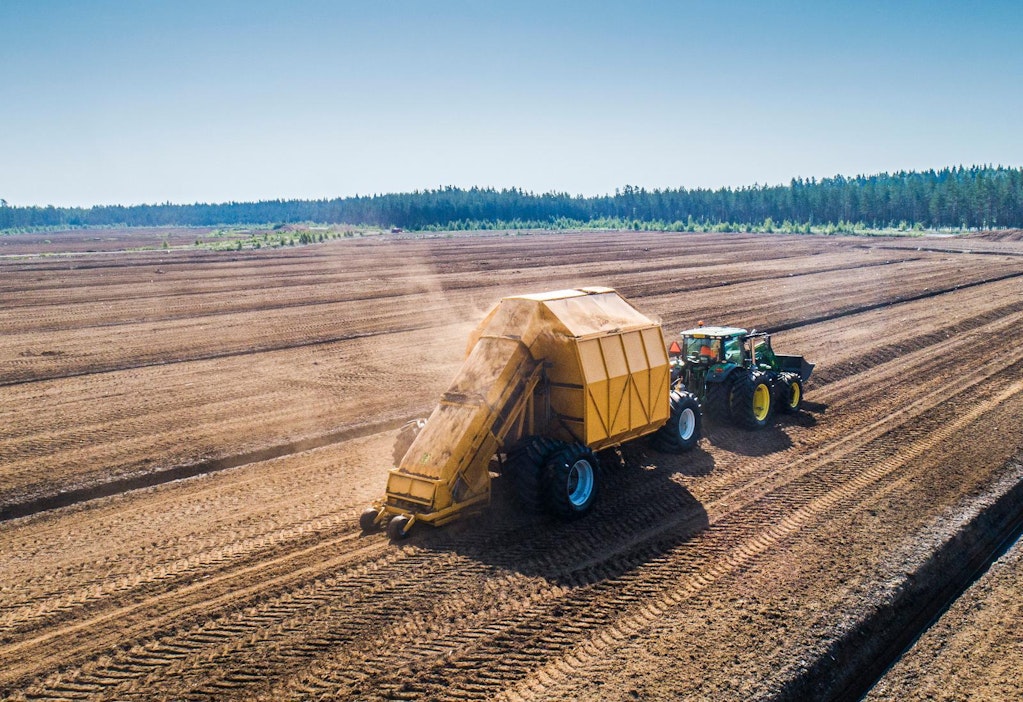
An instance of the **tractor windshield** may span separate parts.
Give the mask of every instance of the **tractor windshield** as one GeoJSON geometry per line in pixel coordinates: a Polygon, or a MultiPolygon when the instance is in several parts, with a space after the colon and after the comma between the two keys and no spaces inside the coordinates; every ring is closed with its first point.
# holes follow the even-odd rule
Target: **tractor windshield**
{"type": "Polygon", "coordinates": [[[685,351],[687,359],[694,361],[716,363],[720,361],[721,355],[721,340],[713,338],[685,337],[684,341],[685,345],[685,351]]]}

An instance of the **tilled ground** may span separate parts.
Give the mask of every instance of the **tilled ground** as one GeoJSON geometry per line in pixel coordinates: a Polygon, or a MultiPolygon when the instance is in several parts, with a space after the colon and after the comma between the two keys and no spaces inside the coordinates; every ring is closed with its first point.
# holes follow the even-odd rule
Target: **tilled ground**
{"type": "MultiPolygon", "coordinates": [[[[963,536],[994,509],[1017,513],[1023,407],[1023,245],[1014,241],[589,233],[577,234],[344,240],[296,249],[239,254],[184,252],[6,259],[0,265],[0,463],[0,694],[14,698],[578,699],[691,698],[734,699],[850,695],[865,691],[900,641],[947,593],[919,582],[955,578],[955,554],[971,549],[963,536]],[[804,411],[756,434],[710,423],[697,451],[669,457],[638,442],[602,459],[614,469],[594,514],[571,524],[520,515],[496,481],[494,505],[483,515],[391,545],[382,534],[360,535],[357,514],[383,487],[396,425],[428,411],[459,365],[468,331],[502,295],[582,285],[611,285],[674,330],[698,321],[776,330],[775,347],[818,362],[804,411]]],[[[960,639],[939,654],[964,658],[992,654],[999,637],[960,639]]],[[[953,662],[903,679],[902,695],[912,696],[953,662]]],[[[1006,671],[1023,667],[1023,650],[1009,648],[1006,671]]]]}
{"type": "Polygon", "coordinates": [[[1023,542],[1018,542],[977,582],[970,588],[884,677],[867,697],[870,701],[919,699],[942,700],[968,700],[972,699],[1013,700],[1023,699],[1023,677],[1020,666],[1023,649],[1023,631],[1019,628],[1023,617],[1023,542]]]}

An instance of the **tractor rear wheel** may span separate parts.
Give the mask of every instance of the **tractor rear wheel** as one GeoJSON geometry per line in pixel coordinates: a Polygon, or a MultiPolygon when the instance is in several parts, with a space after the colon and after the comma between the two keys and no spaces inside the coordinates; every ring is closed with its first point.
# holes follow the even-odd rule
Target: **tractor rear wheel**
{"type": "Polygon", "coordinates": [[[671,453],[681,453],[692,449],[698,442],[701,436],[702,418],[699,404],[695,396],[688,392],[682,391],[673,391],[670,396],[671,413],[667,423],[654,434],[654,445],[659,450],[671,453]]]}
{"type": "Polygon", "coordinates": [[[545,491],[547,506],[552,513],[564,519],[573,519],[583,516],[592,508],[598,494],[599,476],[599,464],[592,450],[581,444],[571,444],[553,454],[547,462],[545,469],[545,491]]]}
{"type": "Polygon", "coordinates": [[[731,387],[731,383],[727,380],[723,382],[706,383],[706,409],[708,416],[720,421],[730,418],[729,405],[729,399],[731,387]]]}
{"type": "Polygon", "coordinates": [[[772,395],[766,374],[758,370],[751,370],[738,378],[737,382],[733,385],[730,400],[730,405],[732,420],[738,425],[748,429],[757,429],[762,428],[768,424],[771,418],[773,408],[772,395]]]}
{"type": "Polygon", "coordinates": [[[426,418],[420,418],[411,421],[402,426],[398,433],[393,447],[392,454],[393,466],[398,467],[410,447],[427,422],[426,418]]]}
{"type": "Polygon", "coordinates": [[[781,374],[781,389],[779,407],[780,411],[786,413],[794,413],[799,411],[802,405],[803,397],[803,388],[801,380],[797,374],[785,372],[781,374]]]}

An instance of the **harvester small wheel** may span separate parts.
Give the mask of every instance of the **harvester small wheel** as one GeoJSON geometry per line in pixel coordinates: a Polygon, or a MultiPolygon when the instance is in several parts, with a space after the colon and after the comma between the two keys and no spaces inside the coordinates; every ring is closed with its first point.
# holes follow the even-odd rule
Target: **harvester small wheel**
{"type": "Polygon", "coordinates": [[[592,508],[598,493],[599,477],[599,464],[592,450],[581,444],[571,444],[550,456],[545,469],[545,491],[547,506],[552,513],[564,519],[573,519],[583,516],[592,508]]]}
{"type": "Polygon", "coordinates": [[[702,420],[700,407],[696,397],[689,392],[681,391],[671,392],[670,401],[671,413],[667,423],[654,434],[654,445],[661,451],[672,453],[681,453],[692,449],[698,442],[701,436],[702,420]]]}
{"type": "Polygon", "coordinates": [[[376,519],[378,515],[378,510],[371,507],[363,511],[360,516],[359,523],[363,532],[369,532],[375,530],[377,527],[376,519]]]}
{"type": "Polygon", "coordinates": [[[389,522],[387,528],[387,536],[393,541],[399,541],[408,537],[410,531],[406,528],[410,519],[405,515],[396,515],[389,522]]]}
{"type": "Polygon", "coordinates": [[[758,429],[767,425],[770,421],[773,409],[772,395],[766,374],[757,370],[750,370],[738,379],[732,389],[730,400],[730,408],[733,421],[740,426],[749,429],[758,429]]]}
{"type": "Polygon", "coordinates": [[[402,426],[397,435],[393,448],[392,454],[393,466],[395,467],[399,466],[402,460],[415,439],[428,422],[425,418],[420,418],[411,421],[402,426]]]}
{"type": "Polygon", "coordinates": [[[802,405],[803,397],[803,388],[802,383],[798,375],[794,373],[782,373],[781,378],[782,385],[780,401],[778,405],[780,411],[786,413],[794,413],[799,411],[802,405]]]}

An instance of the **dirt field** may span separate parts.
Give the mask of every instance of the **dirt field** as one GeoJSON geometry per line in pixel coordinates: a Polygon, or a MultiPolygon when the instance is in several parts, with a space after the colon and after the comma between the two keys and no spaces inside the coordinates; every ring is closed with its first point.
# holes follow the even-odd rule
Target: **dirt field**
{"type": "Polygon", "coordinates": [[[991,567],[990,571],[965,593],[895,666],[871,692],[868,699],[872,701],[916,699],[951,700],[987,699],[994,700],[1023,700],[1023,675],[1020,667],[1023,638],[1020,623],[1023,619],[1023,542],[1018,544],[991,567]]]}
{"type": "MultiPolygon", "coordinates": [[[[1023,504],[1023,242],[1011,237],[889,239],[629,233],[354,238],[298,248],[238,252],[128,251],[136,234],[111,232],[108,251],[31,257],[28,240],[4,249],[0,264],[0,672],[0,697],[27,699],[749,699],[859,697],[968,580],[1023,504]],[[396,426],[428,412],[460,364],[467,333],[502,295],[583,285],[612,285],[673,331],[700,321],[773,330],[776,351],[803,354],[817,363],[804,410],[757,434],[709,423],[699,449],[679,458],[630,444],[593,514],[570,524],[519,514],[499,484],[489,512],[439,530],[423,529],[401,545],[357,531],[357,515],[383,488],[396,426]]],[[[1006,671],[1023,670],[1023,650],[994,635],[968,636],[989,621],[963,616],[967,634],[931,649],[943,665],[922,664],[884,689],[899,698],[925,697],[963,662],[996,655],[1006,671]]],[[[1002,687],[977,686],[977,699],[1000,699],[1002,687]]]]}

